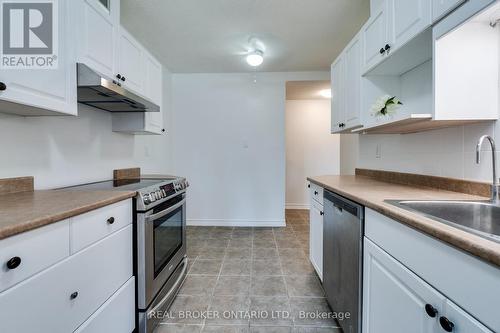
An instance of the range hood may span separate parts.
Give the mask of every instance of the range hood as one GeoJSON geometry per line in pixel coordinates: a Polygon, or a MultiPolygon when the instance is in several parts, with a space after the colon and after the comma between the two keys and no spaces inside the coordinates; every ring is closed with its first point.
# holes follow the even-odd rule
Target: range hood
{"type": "Polygon", "coordinates": [[[77,102],[103,110],[111,112],[160,112],[160,107],[154,103],[138,95],[133,93],[126,89],[118,82],[101,75],[82,63],[77,63],[77,102]]]}

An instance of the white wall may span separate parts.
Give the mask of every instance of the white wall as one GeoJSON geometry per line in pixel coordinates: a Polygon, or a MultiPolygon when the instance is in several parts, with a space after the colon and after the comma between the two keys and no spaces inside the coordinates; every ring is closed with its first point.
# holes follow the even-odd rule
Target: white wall
{"type": "Polygon", "coordinates": [[[203,74],[177,74],[173,76],[173,110],[174,148],[173,152],[174,172],[187,177],[191,185],[188,196],[188,224],[225,225],[282,225],[284,221],[285,197],[285,81],[290,80],[324,80],[329,78],[329,72],[311,73],[203,74]]]}
{"type": "Polygon", "coordinates": [[[309,192],[306,186],[308,176],[313,176],[329,174],[339,174],[339,135],[331,135],[331,105],[330,100],[286,100],[286,209],[309,209],[309,192]]]}
{"type": "Polygon", "coordinates": [[[364,168],[387,170],[465,179],[485,181],[491,181],[492,173],[491,151],[487,143],[483,146],[482,161],[480,165],[475,164],[475,147],[480,135],[487,134],[493,136],[500,145],[500,124],[490,123],[468,125],[412,134],[400,135],[360,135],[360,154],[359,167],[364,168]],[[381,158],[376,158],[376,148],[379,144],[381,148],[381,158]]]}
{"type": "Polygon", "coordinates": [[[359,134],[350,134],[348,135],[340,135],[340,175],[355,175],[355,169],[358,164],[359,156],[359,134]]]}
{"type": "Polygon", "coordinates": [[[0,178],[24,176],[35,176],[35,189],[46,189],[112,178],[112,169],[140,166],[145,173],[166,173],[170,172],[170,152],[169,115],[171,107],[171,74],[164,70],[164,118],[167,134],[162,136],[136,136],[111,132],[111,113],[80,105],[78,117],[65,116],[23,117],[0,114],[0,178]]]}

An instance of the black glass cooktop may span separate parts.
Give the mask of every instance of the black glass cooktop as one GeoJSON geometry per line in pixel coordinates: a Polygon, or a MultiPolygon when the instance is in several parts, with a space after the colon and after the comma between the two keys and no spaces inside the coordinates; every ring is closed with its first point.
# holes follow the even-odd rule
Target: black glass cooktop
{"type": "Polygon", "coordinates": [[[135,191],[157,184],[174,180],[176,178],[142,178],[138,179],[126,179],[103,181],[67,187],[63,189],[80,190],[118,190],[122,190],[126,191],[128,190],[135,191]]]}

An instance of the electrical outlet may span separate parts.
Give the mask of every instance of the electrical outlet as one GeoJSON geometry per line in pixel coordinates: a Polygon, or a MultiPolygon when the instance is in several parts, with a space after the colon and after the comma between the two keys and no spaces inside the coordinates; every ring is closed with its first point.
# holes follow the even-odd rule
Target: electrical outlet
{"type": "Polygon", "coordinates": [[[377,144],[376,147],[375,157],[379,159],[380,158],[382,157],[382,149],[381,144],[377,144]]]}

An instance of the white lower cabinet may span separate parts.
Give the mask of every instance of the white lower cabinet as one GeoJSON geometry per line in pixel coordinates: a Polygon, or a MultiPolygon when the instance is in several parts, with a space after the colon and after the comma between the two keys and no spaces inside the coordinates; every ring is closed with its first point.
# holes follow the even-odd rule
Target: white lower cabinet
{"type": "Polygon", "coordinates": [[[135,280],[133,276],[127,283],[123,286],[105,303],[83,324],[74,333],[79,333],[128,332],[133,332],[135,325],[135,280]]]}
{"type": "Polygon", "coordinates": [[[438,332],[438,317],[442,310],[445,302],[445,298],[369,240],[365,237],[364,246],[363,319],[363,333],[396,332],[415,333],[438,332]],[[436,313],[433,318],[426,313],[426,304],[429,310],[435,309],[436,313]]]}
{"type": "Polygon", "coordinates": [[[363,333],[396,333],[405,332],[416,333],[431,332],[488,333],[500,331],[500,321],[498,315],[498,309],[500,290],[500,269],[484,262],[376,212],[366,207],[363,274],[363,333]]]}
{"type": "Polygon", "coordinates": [[[310,260],[318,275],[321,281],[323,280],[323,213],[323,206],[321,205],[315,200],[311,198],[310,219],[310,260]]]}
{"type": "MultiPolygon", "coordinates": [[[[135,295],[133,277],[132,247],[133,243],[132,225],[130,224],[72,255],[71,255],[40,272],[0,293],[0,332],[30,333],[35,332],[67,333],[74,331],[87,321],[81,328],[81,332],[131,332],[134,328],[135,295]]],[[[44,243],[46,247],[59,247],[58,240],[44,243]]],[[[66,247],[66,253],[70,252],[67,240],[62,242],[66,247]]],[[[29,238],[30,234],[39,231],[35,230],[24,234],[29,238]]],[[[26,260],[25,265],[33,264],[31,260],[26,260]]],[[[69,238],[67,223],[65,237],[69,238]]],[[[44,255],[48,251],[40,251],[40,255],[44,255]]]]}
{"type": "Polygon", "coordinates": [[[309,246],[310,244],[309,252],[310,260],[317,274],[321,281],[323,280],[323,208],[323,188],[320,186],[310,182],[308,186],[310,189],[310,239],[309,246]]]}

